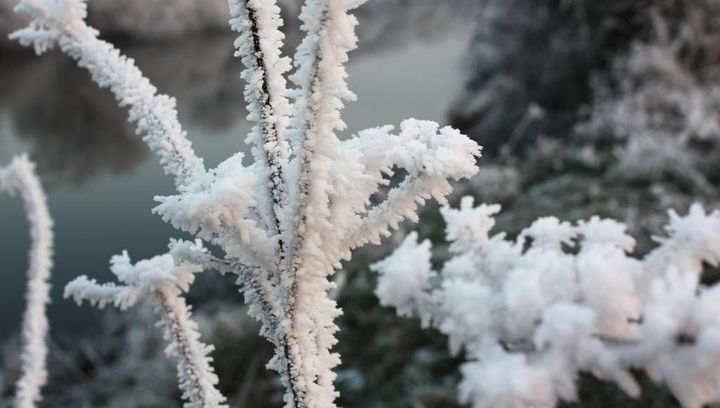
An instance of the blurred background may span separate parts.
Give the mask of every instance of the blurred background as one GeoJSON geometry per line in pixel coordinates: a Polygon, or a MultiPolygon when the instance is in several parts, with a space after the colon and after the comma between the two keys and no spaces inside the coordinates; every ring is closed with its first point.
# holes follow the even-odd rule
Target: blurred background
{"type": "MultiPolygon", "coordinates": [[[[694,201],[716,208],[720,173],[720,63],[720,0],[374,0],[357,9],[359,45],[347,67],[350,85],[359,97],[343,111],[349,135],[362,129],[415,117],[453,125],[485,146],[480,172],[473,180],[457,185],[452,201],[469,194],[484,202],[503,204],[497,229],[515,233],[539,216],[552,215],[571,221],[597,214],[626,221],[642,255],[665,220],[667,207],[683,211],[694,201]]],[[[123,314],[80,307],[62,298],[62,287],[76,275],[85,274],[103,281],[113,280],[107,264],[110,256],[127,249],[135,260],[164,252],[169,238],[182,236],[151,213],[153,197],[173,191],[172,185],[106,89],[99,89],[71,60],[55,51],[39,57],[5,38],[26,22],[11,11],[15,0],[0,0],[0,164],[25,151],[37,162],[56,224],[56,254],[52,288],[50,378],[43,407],[179,407],[174,365],[163,356],[163,343],[145,306],[123,314]]],[[[159,90],[177,98],[180,117],[199,155],[212,167],[237,150],[248,150],[243,141],[250,128],[244,105],[239,61],[232,57],[233,36],[227,26],[227,4],[222,0],[89,0],[89,22],[133,59],[159,90]]],[[[389,253],[403,235],[402,230],[382,246],[363,248],[339,274],[337,297],[345,314],[340,320],[339,405],[349,407],[454,407],[460,356],[449,356],[444,336],[420,329],[417,321],[397,318],[393,310],[380,307],[374,294],[375,280],[367,265],[389,253]]],[[[233,407],[281,406],[281,388],[273,373],[264,368],[272,349],[258,334],[257,324],[246,316],[241,296],[231,279],[207,272],[189,294],[206,340],[216,346],[215,358],[222,389],[233,407]]],[[[4,276],[0,291],[0,407],[10,406],[18,365],[18,331],[22,312],[28,238],[21,204],[4,196],[0,200],[0,257],[4,276]]],[[[665,391],[648,383],[642,400],[628,400],[615,387],[584,378],[579,406],[669,407],[678,405],[665,391]]],[[[281,0],[286,30],[286,56],[301,40],[296,18],[300,0],[281,0]]],[[[434,204],[424,208],[420,233],[442,245],[444,228],[434,204]]]]}

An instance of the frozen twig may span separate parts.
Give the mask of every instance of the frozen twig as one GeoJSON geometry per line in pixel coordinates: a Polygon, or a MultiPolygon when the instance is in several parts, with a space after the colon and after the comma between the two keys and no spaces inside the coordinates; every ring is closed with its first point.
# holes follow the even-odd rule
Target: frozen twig
{"type": "Polygon", "coordinates": [[[202,271],[210,257],[201,245],[178,241],[172,241],[170,253],[132,264],[127,253],[113,257],[111,267],[121,284],[100,284],[93,280],[82,276],[69,283],[65,289],[65,298],[71,297],[79,304],[86,301],[102,309],[106,304],[111,304],[123,310],[131,307],[146,296],[151,296],[160,319],[158,326],[163,329],[165,338],[169,343],[165,353],[177,359],[178,380],[186,408],[214,408],[227,407],[224,396],[216,389],[218,381],[211,364],[213,359],[208,356],[214,347],[201,343],[197,325],[191,318],[190,310],[181,294],[187,291],[194,278],[194,274],[202,271]],[[190,263],[189,258],[201,263],[190,263]]]}
{"type": "Polygon", "coordinates": [[[40,54],[55,46],[76,60],[80,67],[87,69],[100,87],[108,87],[114,94],[120,106],[128,107],[129,120],[137,124],[137,133],[143,135],[143,139],[160,157],[160,161],[167,174],[173,175],[179,187],[204,170],[203,161],[196,156],[186,135],[177,119],[176,103],[173,98],[158,93],[156,89],[135,65],[133,60],[126,57],[117,49],[107,42],[98,38],[98,32],[86,24],[87,8],[85,0],[22,0],[15,9],[19,12],[23,12],[31,16],[32,20],[28,27],[15,32],[10,36],[24,45],[32,45],[37,53],[40,54]]]}
{"type": "Polygon", "coordinates": [[[28,258],[28,281],[26,295],[26,307],[22,327],[21,376],[16,385],[15,407],[20,408],[33,408],[41,399],[41,389],[47,380],[46,358],[48,350],[47,339],[49,325],[45,309],[50,300],[50,286],[49,282],[52,266],[53,244],[52,220],[47,207],[47,200],[39,180],[34,171],[34,164],[24,156],[15,157],[7,167],[0,167],[0,190],[12,195],[17,194],[22,198],[30,227],[31,246],[28,258]]]}

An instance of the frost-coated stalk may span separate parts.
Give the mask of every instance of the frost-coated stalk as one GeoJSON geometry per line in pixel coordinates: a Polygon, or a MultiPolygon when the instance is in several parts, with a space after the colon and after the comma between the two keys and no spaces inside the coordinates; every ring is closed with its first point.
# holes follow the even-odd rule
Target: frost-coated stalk
{"type": "Polygon", "coordinates": [[[28,258],[28,282],[26,294],[26,307],[23,318],[22,329],[21,376],[16,385],[15,408],[34,408],[41,399],[41,389],[47,378],[46,359],[48,350],[46,340],[49,326],[45,308],[50,301],[50,287],[49,280],[52,266],[53,244],[52,220],[48,210],[46,197],[34,170],[34,164],[24,156],[14,158],[7,167],[0,167],[0,192],[20,195],[23,201],[30,230],[31,246],[28,258]]]}
{"type": "Polygon", "coordinates": [[[279,29],[282,23],[280,9],[273,0],[228,0],[231,30],[240,33],[235,42],[235,56],[240,57],[245,69],[241,76],[246,81],[245,96],[248,106],[248,119],[255,123],[247,141],[252,145],[255,162],[263,168],[263,174],[268,181],[267,188],[260,194],[264,203],[262,216],[268,229],[278,236],[275,245],[276,258],[272,268],[248,268],[238,267],[240,277],[238,282],[244,289],[246,300],[257,309],[250,312],[262,322],[262,334],[276,345],[276,361],[271,363],[281,375],[284,387],[292,391],[286,398],[291,406],[299,406],[298,398],[290,380],[293,370],[289,361],[287,339],[279,330],[280,313],[274,300],[277,296],[274,292],[279,281],[279,272],[287,257],[285,241],[279,234],[285,228],[286,218],[283,210],[287,205],[288,196],[286,178],[289,148],[285,135],[290,114],[286,82],[284,75],[291,67],[290,59],[279,56],[284,36],[279,29]]]}
{"type": "MultiPolygon", "coordinates": [[[[101,86],[110,86],[121,104],[130,106],[130,117],[146,135],[144,139],[159,155],[167,173],[176,176],[177,195],[157,197],[156,213],[177,228],[206,240],[224,251],[224,260],[185,259],[189,262],[236,273],[251,315],[262,323],[261,334],[274,343],[276,353],[268,366],[278,371],[286,391],[284,399],[287,408],[332,408],[336,395],[333,369],[341,359],[330,350],[336,344],[334,319],[341,313],[327,292],[335,286],[330,277],[351,255],[351,250],[368,242],[377,243],[404,219],[417,219],[416,208],[431,196],[442,202],[450,190],[450,181],[474,175],[481,147],[451,128],[440,128],[436,123],[411,119],[403,121],[396,135],[392,126],[368,129],[342,143],[334,133],[345,128],[340,112],[344,102],[356,98],[346,84],[345,64],[357,41],[354,31],[357,21],[349,12],[364,0],[307,0],[300,17],[305,36],[295,55],[292,79],[298,88],[289,92],[284,76],[293,64],[281,54],[282,40],[280,11],[274,0],[229,0],[230,27],[238,33],[234,52],[246,67],[241,76],[247,82],[245,94],[250,120],[255,123],[246,141],[251,145],[254,163],[245,167],[241,153],[231,156],[214,169],[205,170],[177,122],[173,99],[158,95],[136,67],[109,44],[98,39],[97,32],[85,24],[85,3],[81,0],[22,0],[18,8],[34,17],[29,27],[13,35],[24,44],[33,45],[39,53],[56,44],[90,72],[101,86]],[[389,181],[395,168],[405,171],[408,177],[375,207],[369,199],[389,181]]],[[[86,297],[99,296],[98,302],[116,291],[116,287],[85,285],[80,281],[67,287],[71,292],[83,286],[86,297]]]]}
{"type": "Polygon", "coordinates": [[[671,211],[666,238],[656,238],[660,245],[642,259],[629,256],[635,244],[621,223],[597,217],[572,225],[552,217],[540,218],[523,231],[514,242],[501,233],[490,235],[500,205],[474,206],[470,197],[464,199],[460,209],[443,208],[451,256],[439,273],[432,269],[430,241],[419,242],[413,232],[395,253],[372,267],[380,273],[376,292],[382,304],[395,307],[400,316],[419,315],[424,326],[434,326],[448,336],[452,353],[463,351],[469,360],[461,366],[460,399],[476,408],[502,408],[512,406],[555,406],[560,400],[573,401],[577,399],[576,381],[580,372],[590,373],[602,380],[612,381],[635,398],[641,390],[631,370],[644,369],[653,380],[665,383],[685,407],[696,408],[720,402],[720,284],[701,284],[704,263],[717,267],[720,263],[720,212],[706,213],[699,204],[693,205],[684,217],[671,211]],[[566,249],[578,245],[577,251],[566,249]]]}
{"type": "Polygon", "coordinates": [[[335,373],[331,370],[340,362],[339,355],[330,351],[336,343],[334,319],[341,314],[335,303],[327,294],[334,285],[326,278],[334,273],[334,266],[321,258],[323,250],[322,239],[333,239],[322,235],[322,225],[315,222],[318,216],[327,215],[328,203],[327,169],[331,162],[337,159],[337,147],[340,143],[334,132],[346,128],[340,114],[344,100],[355,100],[355,95],[348,89],[344,65],[348,59],[348,52],[356,47],[355,27],[358,21],[347,13],[351,7],[350,2],[329,0],[308,0],[300,13],[301,29],[307,33],[298,49],[294,60],[297,70],[291,78],[298,87],[294,100],[294,112],[292,128],[296,156],[292,182],[297,188],[293,193],[289,238],[290,253],[281,275],[285,291],[283,299],[284,324],[289,326],[285,335],[291,368],[291,383],[302,408],[312,401],[313,406],[332,406],[337,394],[334,388],[335,373]]]}
{"type": "Polygon", "coordinates": [[[113,257],[111,261],[111,270],[123,285],[109,284],[101,284],[84,276],[79,277],[66,286],[65,298],[71,297],[79,304],[86,301],[102,309],[107,304],[112,304],[122,310],[129,308],[147,296],[151,297],[160,320],[157,326],[163,329],[164,336],[169,344],[166,350],[167,355],[176,359],[178,380],[186,408],[212,408],[227,407],[224,396],[216,389],[218,381],[211,364],[213,359],[209,355],[214,348],[201,342],[197,324],[191,318],[191,312],[182,295],[194,280],[194,274],[202,271],[204,265],[208,260],[208,255],[204,248],[197,243],[173,241],[168,254],[131,264],[127,253],[113,257]]]}
{"type": "MultiPolygon", "coordinates": [[[[246,82],[245,97],[248,104],[248,119],[256,124],[248,137],[248,141],[253,147],[255,162],[264,166],[268,183],[266,202],[263,207],[270,210],[270,214],[263,214],[269,227],[277,233],[281,229],[282,211],[287,202],[286,165],[289,155],[289,148],[285,135],[290,113],[284,74],[290,69],[291,63],[289,58],[280,56],[284,35],[280,30],[281,23],[280,9],[273,0],[228,0],[231,19],[231,28],[240,34],[235,42],[236,56],[240,57],[246,69],[242,72],[242,77],[246,82]]],[[[282,242],[278,249],[282,251],[282,242]]]]}
{"type": "Polygon", "coordinates": [[[170,344],[167,350],[167,354],[178,359],[177,369],[180,387],[183,392],[182,398],[189,402],[184,406],[188,408],[213,408],[218,407],[222,397],[215,387],[217,380],[210,365],[211,361],[207,356],[213,348],[200,342],[197,325],[191,318],[190,308],[186,304],[184,298],[179,297],[172,293],[172,289],[167,287],[160,287],[153,294],[156,305],[156,309],[160,311],[160,321],[157,325],[164,329],[164,337],[170,344]]]}
{"type": "Polygon", "coordinates": [[[87,6],[84,0],[21,0],[15,11],[28,13],[33,19],[29,27],[12,33],[10,37],[27,46],[33,46],[37,54],[41,54],[57,45],[64,53],[75,59],[80,67],[87,69],[92,75],[93,80],[101,87],[109,87],[120,105],[128,108],[129,120],[137,124],[137,133],[143,135],[143,139],[153,151],[157,153],[166,173],[173,176],[178,186],[185,184],[195,175],[204,171],[203,162],[195,154],[185,132],[178,121],[174,98],[161,94],[157,94],[157,90],[141,72],[131,59],[124,56],[108,42],[99,39],[97,30],[90,27],[84,21],[87,15],[87,6]]]}

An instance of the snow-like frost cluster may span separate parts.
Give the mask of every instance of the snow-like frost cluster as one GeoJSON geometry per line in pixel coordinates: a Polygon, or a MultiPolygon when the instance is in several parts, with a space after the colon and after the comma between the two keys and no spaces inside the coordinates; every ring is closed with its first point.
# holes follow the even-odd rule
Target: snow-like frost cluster
{"type": "Polygon", "coordinates": [[[459,209],[443,208],[451,257],[437,273],[430,264],[432,248],[428,240],[419,244],[414,233],[389,257],[372,267],[380,273],[376,292],[382,304],[395,307],[400,315],[418,315],[425,326],[435,327],[448,336],[452,353],[465,351],[469,360],[460,367],[464,378],[459,387],[460,399],[477,407],[553,406],[561,400],[570,401],[577,399],[576,381],[580,372],[587,372],[601,379],[614,382],[631,396],[638,396],[641,390],[631,370],[640,368],[656,381],[665,383],[685,407],[699,407],[720,400],[720,286],[700,283],[704,267],[720,265],[720,212],[706,213],[700,205],[693,205],[684,217],[671,211],[665,237],[655,239],[660,244],[642,259],[631,256],[636,241],[625,233],[625,225],[596,216],[573,225],[553,217],[539,218],[511,241],[504,233],[491,234],[500,205],[473,206],[473,198],[465,197],[459,209]]]}
{"type": "Polygon", "coordinates": [[[16,156],[7,167],[0,166],[0,191],[13,195],[19,195],[23,201],[30,230],[31,246],[28,258],[28,282],[25,296],[26,304],[22,325],[21,376],[16,385],[15,408],[34,408],[41,399],[41,389],[47,379],[46,357],[48,352],[47,339],[49,325],[45,309],[50,300],[50,285],[49,281],[52,267],[53,245],[53,223],[48,209],[46,196],[36,175],[34,165],[26,156],[16,156]]]}
{"type": "MultiPolygon", "coordinates": [[[[39,54],[56,45],[90,72],[100,86],[110,88],[152,150],[158,154],[166,172],[176,178],[177,194],[156,198],[160,204],[153,210],[165,220],[223,250],[224,257],[197,257],[198,268],[210,267],[237,274],[251,314],[262,322],[261,333],[273,343],[277,351],[269,366],[278,371],[286,389],[285,402],[289,408],[335,407],[334,369],[341,359],[332,349],[336,342],[334,320],[341,312],[327,293],[335,287],[330,278],[353,249],[370,242],[377,243],[404,219],[417,220],[416,209],[429,197],[444,202],[451,189],[449,181],[474,176],[481,147],[454,129],[439,127],[436,123],[411,119],[403,121],[397,134],[391,126],[366,130],[343,142],[335,133],[346,128],[340,114],[345,102],[356,98],[347,85],[344,65],[358,42],[355,33],[356,19],[350,12],[365,0],[306,0],[299,16],[305,36],[293,59],[282,56],[281,11],[274,0],[229,0],[230,28],[239,33],[234,52],[243,64],[248,117],[255,125],[246,139],[252,146],[253,163],[246,166],[238,153],[214,169],[205,169],[177,120],[174,99],[158,93],[131,60],[97,36],[98,32],[86,24],[86,3],[82,0],[22,0],[17,9],[33,17],[29,27],[12,35],[23,44],[32,45],[39,54]],[[399,169],[406,177],[378,203],[371,201],[376,191],[390,184],[390,178],[399,169]],[[288,87],[284,76],[294,68],[289,76],[295,88],[288,87]]],[[[122,308],[131,305],[141,295],[162,288],[186,289],[184,277],[166,256],[133,266],[124,258],[115,258],[113,270],[124,285],[100,285],[83,277],[68,286],[68,294],[102,305],[111,302],[122,308]]],[[[172,308],[162,317],[186,315],[172,308]]],[[[179,296],[171,297],[174,306],[183,305],[179,296]]]]}

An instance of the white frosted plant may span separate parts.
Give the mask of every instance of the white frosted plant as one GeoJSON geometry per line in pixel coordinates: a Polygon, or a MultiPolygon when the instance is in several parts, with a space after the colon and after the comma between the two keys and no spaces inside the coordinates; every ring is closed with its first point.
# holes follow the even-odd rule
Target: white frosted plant
{"type": "Polygon", "coordinates": [[[577,400],[576,380],[581,371],[615,383],[634,398],[640,394],[640,387],[630,369],[642,369],[657,382],[664,382],[684,406],[696,408],[720,401],[720,284],[701,284],[704,265],[720,265],[720,212],[706,213],[699,204],[693,205],[685,217],[671,211],[666,237],[656,239],[659,246],[642,258],[630,256],[635,244],[621,223],[597,217],[572,225],[552,217],[540,218],[510,241],[504,233],[490,234],[501,206],[484,204],[473,208],[473,198],[465,197],[459,209],[443,208],[451,254],[439,273],[430,264],[432,247],[428,240],[419,244],[414,233],[388,258],[372,266],[380,274],[376,293],[383,305],[395,307],[399,315],[420,317],[423,325],[436,328],[448,336],[452,353],[465,350],[468,361],[461,366],[463,378],[458,388],[461,399],[475,407],[555,406],[560,400],[577,400]]]}
{"type": "Polygon", "coordinates": [[[0,166],[0,191],[13,195],[19,195],[23,201],[30,230],[31,245],[28,258],[28,282],[25,296],[26,306],[22,322],[21,375],[16,385],[16,392],[14,406],[18,408],[34,408],[41,399],[41,389],[47,379],[46,357],[48,352],[47,339],[49,325],[46,313],[46,307],[50,300],[50,279],[53,251],[53,222],[48,210],[46,196],[34,170],[35,165],[24,156],[16,156],[7,167],[0,166]]]}
{"type": "Polygon", "coordinates": [[[189,289],[195,278],[195,274],[201,272],[211,261],[207,251],[199,244],[180,241],[171,241],[169,253],[132,264],[127,252],[111,258],[111,270],[116,276],[120,284],[109,283],[101,284],[92,279],[82,276],[69,283],[65,289],[65,297],[71,297],[80,305],[84,300],[102,309],[109,303],[124,311],[146,297],[150,297],[160,318],[158,325],[163,330],[165,339],[170,343],[165,353],[177,359],[177,369],[178,381],[187,408],[226,407],[225,399],[216,387],[218,379],[211,365],[212,359],[209,355],[214,348],[201,342],[197,324],[191,318],[190,308],[181,295],[189,289]]]}
{"type": "Polygon", "coordinates": [[[176,227],[212,244],[224,252],[222,258],[204,259],[213,266],[236,273],[252,315],[262,322],[261,333],[275,345],[276,353],[269,366],[279,372],[286,391],[284,398],[287,408],[335,407],[334,368],[341,359],[332,349],[336,342],[334,320],[341,312],[327,293],[334,287],[331,277],[353,250],[367,243],[377,243],[404,219],[417,220],[416,208],[431,197],[443,202],[453,180],[475,175],[479,146],[452,128],[440,128],[436,123],[411,119],[404,121],[396,133],[391,125],[362,131],[348,140],[340,141],[335,133],[346,128],[340,116],[345,102],[356,98],[345,83],[348,52],[356,47],[355,18],[349,12],[365,0],[307,0],[299,14],[305,36],[293,60],[281,55],[282,35],[280,11],[274,0],[229,0],[230,27],[239,34],[235,52],[245,66],[242,76],[247,82],[245,93],[253,129],[246,139],[252,146],[253,164],[245,165],[239,152],[214,169],[207,169],[195,154],[177,118],[174,99],[158,93],[131,60],[121,55],[112,45],[98,38],[98,32],[85,23],[86,3],[81,0],[22,0],[16,9],[32,16],[32,23],[12,36],[40,53],[57,46],[89,71],[99,86],[110,88],[152,150],[157,153],[166,172],[174,177],[178,194],[159,198],[155,212],[176,227]],[[371,200],[398,169],[406,176],[379,203],[371,200]],[[292,88],[286,84],[285,76],[292,68],[292,88]]]}
{"type": "Polygon", "coordinates": [[[714,82],[701,79],[697,73],[690,70],[680,57],[682,48],[678,45],[668,44],[635,44],[629,53],[616,59],[608,75],[616,85],[598,81],[595,85],[596,93],[588,121],[579,126],[580,132],[599,137],[613,136],[625,143],[616,150],[618,171],[625,176],[656,179],[668,174],[685,179],[704,192],[711,192],[714,188],[702,172],[703,163],[714,160],[708,151],[699,150],[692,145],[697,142],[717,143],[720,138],[720,122],[716,114],[720,104],[720,87],[714,82]]]}

